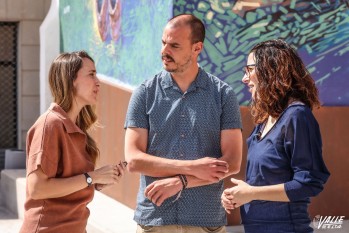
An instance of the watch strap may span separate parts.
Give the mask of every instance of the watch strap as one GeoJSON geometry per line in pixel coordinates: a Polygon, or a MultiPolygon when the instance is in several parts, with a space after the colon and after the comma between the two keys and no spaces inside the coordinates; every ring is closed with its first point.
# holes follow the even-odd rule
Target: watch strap
{"type": "Polygon", "coordinates": [[[84,175],[86,178],[86,182],[88,185],[89,186],[93,185],[92,184],[92,179],[88,173],[84,173],[84,175]]]}

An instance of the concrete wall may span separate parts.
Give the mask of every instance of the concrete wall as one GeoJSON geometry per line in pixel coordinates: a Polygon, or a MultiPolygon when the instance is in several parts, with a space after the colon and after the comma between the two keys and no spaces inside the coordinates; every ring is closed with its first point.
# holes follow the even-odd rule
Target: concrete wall
{"type": "Polygon", "coordinates": [[[39,92],[39,64],[40,55],[39,28],[49,9],[52,0],[0,0],[0,21],[19,22],[18,39],[18,89],[18,132],[18,148],[25,148],[25,140],[27,131],[40,114],[39,105],[40,101],[39,92]]]}
{"type": "MultiPolygon", "coordinates": [[[[349,182],[348,177],[349,173],[347,167],[349,163],[349,149],[348,145],[349,139],[349,135],[347,131],[349,128],[349,107],[324,107],[314,111],[315,116],[319,122],[322,134],[323,144],[323,155],[326,163],[331,173],[331,177],[325,187],[325,190],[317,197],[313,198],[310,208],[310,212],[311,216],[319,215],[344,216],[349,217],[349,202],[346,200],[349,193],[349,182]]],[[[99,164],[115,163],[123,159],[124,147],[124,131],[123,126],[128,103],[131,93],[130,91],[102,82],[101,86],[100,103],[97,109],[100,122],[104,127],[97,130],[95,135],[101,150],[101,156],[99,164]]],[[[138,189],[139,179],[139,175],[127,173],[121,183],[102,192],[132,208],[136,206],[136,196],[138,189]]],[[[240,173],[236,177],[240,179],[244,179],[246,160],[246,146],[245,141],[254,127],[248,107],[240,107],[241,111],[244,129],[243,132],[244,143],[242,168],[240,173]]],[[[235,225],[240,223],[240,217],[239,210],[234,210],[228,219],[230,225],[235,225]]],[[[227,178],[225,182],[226,187],[230,187],[231,184],[227,178]]]]}

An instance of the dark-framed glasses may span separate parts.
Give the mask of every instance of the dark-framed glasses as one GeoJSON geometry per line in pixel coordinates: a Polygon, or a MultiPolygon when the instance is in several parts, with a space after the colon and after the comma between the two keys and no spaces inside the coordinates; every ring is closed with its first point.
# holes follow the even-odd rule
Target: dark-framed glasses
{"type": "Polygon", "coordinates": [[[245,75],[249,76],[251,72],[255,69],[256,64],[249,64],[245,66],[244,65],[242,72],[243,70],[244,77],[245,75]]]}

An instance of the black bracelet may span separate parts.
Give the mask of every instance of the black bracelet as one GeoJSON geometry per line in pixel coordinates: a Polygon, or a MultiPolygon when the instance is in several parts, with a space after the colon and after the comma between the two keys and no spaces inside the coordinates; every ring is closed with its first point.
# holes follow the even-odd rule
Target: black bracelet
{"type": "Polygon", "coordinates": [[[186,188],[188,184],[188,183],[187,179],[185,175],[181,175],[180,173],[179,177],[182,183],[182,190],[186,188]]]}

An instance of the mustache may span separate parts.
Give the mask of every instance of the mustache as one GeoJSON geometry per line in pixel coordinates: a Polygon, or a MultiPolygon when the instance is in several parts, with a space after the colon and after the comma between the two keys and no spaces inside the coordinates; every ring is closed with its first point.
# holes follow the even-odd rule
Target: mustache
{"type": "Polygon", "coordinates": [[[170,60],[174,62],[174,59],[170,56],[166,54],[164,55],[163,56],[162,54],[161,59],[164,59],[165,58],[170,60]]]}

